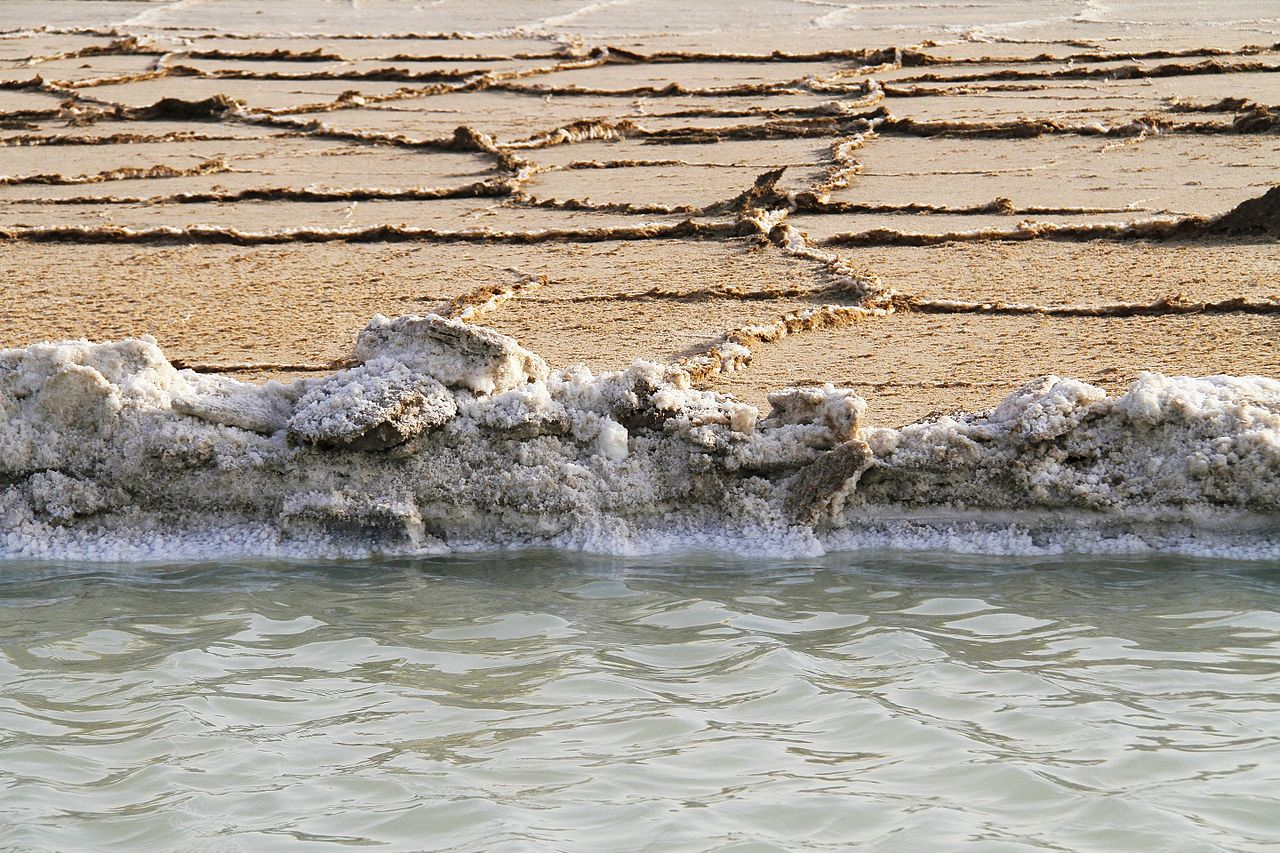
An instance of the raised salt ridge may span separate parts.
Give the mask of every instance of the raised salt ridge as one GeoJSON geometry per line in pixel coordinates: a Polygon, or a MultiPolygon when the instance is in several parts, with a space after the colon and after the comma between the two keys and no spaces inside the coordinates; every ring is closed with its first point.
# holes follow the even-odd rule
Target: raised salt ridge
{"type": "Polygon", "coordinates": [[[581,367],[551,372],[541,358],[493,331],[430,315],[374,319],[356,341],[353,366],[321,379],[258,385],[173,368],[151,338],[110,343],[64,342],[0,351],[0,555],[97,559],[223,555],[397,553],[543,544],[617,552],[703,547],[796,554],[855,547],[935,547],[987,551],[1122,551],[1156,549],[1253,557],[1280,557],[1280,382],[1260,377],[1174,378],[1147,373],[1118,398],[1079,381],[1046,376],[1017,390],[991,412],[957,415],[890,430],[864,426],[865,402],[852,391],[831,386],[779,391],[767,416],[725,395],[692,389],[685,371],[646,362],[598,376],[581,367]]]}

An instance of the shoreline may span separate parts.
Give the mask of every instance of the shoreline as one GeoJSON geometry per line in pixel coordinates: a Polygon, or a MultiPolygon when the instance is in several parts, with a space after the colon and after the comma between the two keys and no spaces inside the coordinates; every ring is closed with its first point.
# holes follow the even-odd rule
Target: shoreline
{"type": "Polygon", "coordinates": [[[1117,398],[1082,382],[1049,377],[1030,383],[989,412],[941,417],[896,429],[865,425],[866,402],[852,391],[828,385],[775,392],[768,413],[721,394],[693,389],[688,371],[642,361],[620,372],[552,371],[541,357],[490,329],[429,315],[374,319],[358,337],[349,366],[325,377],[261,385],[174,368],[152,340],[47,344],[0,352],[0,476],[5,555],[152,559],[198,553],[230,556],[404,554],[543,545],[605,553],[651,553],[690,547],[800,555],[869,547],[928,548],[981,553],[1181,553],[1274,560],[1280,519],[1280,381],[1256,377],[1170,378],[1148,373],[1117,398]]]}

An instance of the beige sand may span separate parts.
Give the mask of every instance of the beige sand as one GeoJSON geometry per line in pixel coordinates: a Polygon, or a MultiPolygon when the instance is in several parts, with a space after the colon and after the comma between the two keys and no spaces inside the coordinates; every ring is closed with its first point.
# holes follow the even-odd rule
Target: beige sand
{"type": "Polygon", "coordinates": [[[1040,9],[950,4],[853,7],[774,0],[745,11],[736,4],[471,4],[393,8],[383,3],[81,3],[7,3],[0,72],[0,347],[47,339],[153,334],[180,363],[264,379],[327,369],[345,357],[353,334],[374,313],[445,311],[514,335],[555,364],[615,369],[638,357],[679,364],[735,340],[753,352],[736,373],[698,373],[700,382],[758,404],[783,385],[831,381],[857,387],[881,425],[991,405],[1022,382],[1050,372],[1118,388],[1142,371],[1280,375],[1280,193],[1217,226],[1217,217],[1269,191],[1280,166],[1280,20],[1224,3],[1188,10],[1153,2],[1040,9]],[[1167,224],[1136,230],[1128,224],[1154,215],[1167,224]],[[780,168],[783,175],[756,191],[757,176],[780,168]]]}

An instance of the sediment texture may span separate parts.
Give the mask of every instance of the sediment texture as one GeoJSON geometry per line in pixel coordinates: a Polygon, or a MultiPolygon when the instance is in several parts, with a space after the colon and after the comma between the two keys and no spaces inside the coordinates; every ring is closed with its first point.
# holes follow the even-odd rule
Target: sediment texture
{"type": "MultiPolygon", "coordinates": [[[[836,383],[869,402],[857,428],[926,440],[920,426],[954,420],[962,436],[1011,394],[1049,373],[1087,382],[1073,406],[1096,413],[1066,434],[1095,436],[1093,421],[1134,426],[1134,455],[1152,451],[1124,402],[1140,391],[1240,405],[1280,371],[1280,147],[1280,21],[1259,8],[1047,3],[1036,12],[975,4],[841,6],[782,0],[745,16],[735,3],[683,7],[630,3],[389,6],[379,2],[272,5],[258,10],[196,0],[143,4],[84,1],[71,6],[10,2],[0,41],[0,342],[34,360],[38,340],[154,338],[171,362],[139,343],[155,392],[138,418],[228,430],[285,467],[391,470],[358,454],[402,454],[471,423],[520,376],[564,407],[571,387],[602,395],[641,358],[680,393],[738,423],[778,407],[783,388],[836,383]],[[369,353],[350,344],[372,317],[434,313],[517,338],[534,356],[491,374],[482,350],[454,351],[463,337],[369,353]],[[1196,392],[1195,381],[1143,375],[1235,375],[1196,392]]],[[[912,489],[938,488],[939,503],[1007,513],[1032,487],[995,483],[982,466],[1033,451],[984,448],[969,469],[947,456],[928,477],[921,457],[851,449],[852,433],[820,451],[833,460],[800,476],[801,455],[767,477],[768,524],[820,530],[848,504],[913,505],[912,489]],[[788,477],[831,495],[788,499],[788,477]],[[852,504],[832,484],[858,480],[852,504]],[[962,494],[960,481],[984,484],[981,496],[962,494]]],[[[1137,496],[1089,488],[1089,499],[1033,498],[1089,513],[1140,505],[1268,513],[1275,509],[1239,492],[1143,488],[1137,496]]],[[[61,491],[11,459],[13,507],[45,526],[35,495],[61,491]]],[[[622,425],[604,443],[646,460],[648,432],[595,402],[581,409],[622,425]]],[[[714,490],[677,466],[689,460],[671,449],[653,451],[663,477],[694,478],[678,506],[697,507],[714,490]]],[[[639,530],[653,519],[589,499],[572,518],[616,518],[639,530]]],[[[115,519],[120,493],[160,512],[161,503],[121,484],[88,502],[115,519]]],[[[284,497],[247,514],[278,537],[284,497]]],[[[423,536],[459,542],[469,528],[422,522],[423,536]]],[[[715,481],[746,505],[757,476],[715,481]]],[[[138,381],[93,366],[125,399],[138,381]]],[[[554,450],[581,465],[585,445],[554,450]]],[[[279,496],[295,488],[284,481],[260,486],[279,496]]],[[[578,520],[553,535],[586,536],[578,520]]],[[[405,492],[403,507],[437,500],[405,492]]]]}

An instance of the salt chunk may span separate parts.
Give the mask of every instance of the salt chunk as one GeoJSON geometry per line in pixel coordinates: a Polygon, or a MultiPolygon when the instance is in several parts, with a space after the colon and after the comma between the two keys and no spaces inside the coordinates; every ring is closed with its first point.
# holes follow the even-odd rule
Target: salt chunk
{"type": "Polygon", "coordinates": [[[412,372],[405,365],[383,360],[376,360],[358,368],[339,372],[305,393],[288,423],[289,439],[295,442],[333,448],[376,451],[396,446],[450,420],[458,411],[452,394],[433,378],[412,372]]]}
{"type": "Polygon", "coordinates": [[[358,336],[353,355],[361,363],[383,358],[395,360],[450,387],[464,387],[481,394],[493,394],[535,382],[546,381],[550,369],[541,357],[520,346],[514,339],[489,329],[430,314],[425,316],[407,315],[391,319],[377,314],[358,336]]]}
{"type": "Polygon", "coordinates": [[[838,388],[829,383],[820,387],[805,387],[787,388],[767,395],[772,408],[768,420],[785,425],[798,424],[821,424],[828,428],[838,442],[848,441],[856,434],[866,410],[866,402],[851,389],[838,388]]]}

